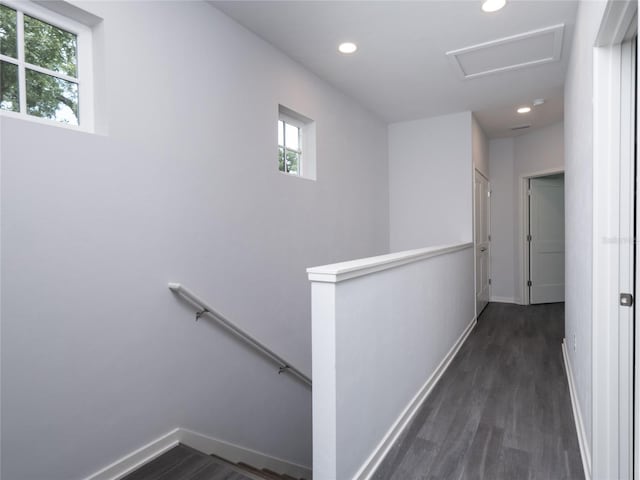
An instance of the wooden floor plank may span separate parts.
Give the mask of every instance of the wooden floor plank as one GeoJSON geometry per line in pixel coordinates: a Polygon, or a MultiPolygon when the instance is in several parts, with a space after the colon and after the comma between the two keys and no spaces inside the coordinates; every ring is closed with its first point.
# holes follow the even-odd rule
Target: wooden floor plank
{"type": "Polygon", "coordinates": [[[381,463],[373,478],[377,480],[400,479],[440,480],[479,479],[580,480],[584,478],[560,345],[564,335],[564,303],[531,306],[491,303],[482,314],[476,327],[406,430],[381,463]]]}
{"type": "Polygon", "coordinates": [[[178,445],[125,477],[122,480],[249,480],[249,477],[240,473],[234,468],[200,452],[184,445],[178,445]]]}

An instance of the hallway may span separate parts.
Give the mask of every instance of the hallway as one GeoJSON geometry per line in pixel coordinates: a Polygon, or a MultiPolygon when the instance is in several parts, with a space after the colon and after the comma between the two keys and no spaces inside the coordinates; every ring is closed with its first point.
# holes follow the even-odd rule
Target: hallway
{"type": "Polygon", "coordinates": [[[479,318],[478,324],[412,421],[383,461],[373,478],[377,480],[426,480],[479,479],[578,480],[584,477],[566,377],[564,370],[561,346],[564,330],[564,303],[527,306],[491,302],[479,318]]]}

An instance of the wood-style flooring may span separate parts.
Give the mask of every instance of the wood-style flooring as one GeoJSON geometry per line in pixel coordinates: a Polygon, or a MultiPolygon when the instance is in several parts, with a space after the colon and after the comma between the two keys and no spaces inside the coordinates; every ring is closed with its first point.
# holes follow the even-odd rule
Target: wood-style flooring
{"type": "Polygon", "coordinates": [[[183,445],[178,445],[125,477],[123,480],[249,480],[256,477],[245,475],[223,462],[217,462],[212,457],[183,445]]]}
{"type": "Polygon", "coordinates": [[[126,476],[121,480],[300,480],[286,474],[280,474],[265,468],[259,469],[245,463],[233,463],[214,455],[208,455],[187,446],[179,444],[126,476]]]}
{"type": "Polygon", "coordinates": [[[560,344],[564,335],[564,303],[529,306],[493,303],[488,305],[480,317],[477,325],[421,408],[384,459],[372,478],[378,480],[449,480],[472,479],[503,480],[580,480],[584,478],[560,344]]]}

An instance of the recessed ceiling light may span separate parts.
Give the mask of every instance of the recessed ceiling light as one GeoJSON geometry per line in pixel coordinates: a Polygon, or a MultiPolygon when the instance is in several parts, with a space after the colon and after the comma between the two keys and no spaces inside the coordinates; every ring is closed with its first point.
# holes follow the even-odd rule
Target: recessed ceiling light
{"type": "Polygon", "coordinates": [[[539,98],[540,99],[535,99],[533,102],[533,106],[539,106],[544,104],[545,103],[545,99],[539,98]]]}
{"type": "Polygon", "coordinates": [[[531,107],[527,106],[522,106],[518,108],[517,109],[517,113],[521,114],[525,114],[530,112],[531,111],[531,107]]]}
{"type": "Polygon", "coordinates": [[[354,53],[357,49],[358,48],[356,44],[351,42],[342,42],[338,47],[338,51],[341,53],[346,54],[350,54],[354,53]]]}
{"type": "Polygon", "coordinates": [[[501,9],[505,6],[506,2],[506,0],[484,0],[481,7],[484,12],[489,12],[487,13],[495,12],[501,9]]]}

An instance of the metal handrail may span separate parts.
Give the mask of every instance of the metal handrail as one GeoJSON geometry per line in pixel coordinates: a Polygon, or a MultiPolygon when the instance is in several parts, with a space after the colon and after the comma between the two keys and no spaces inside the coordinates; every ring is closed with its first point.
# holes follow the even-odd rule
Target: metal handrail
{"type": "Polygon", "coordinates": [[[168,283],[169,289],[176,293],[180,294],[189,300],[201,310],[196,313],[196,321],[205,314],[210,316],[234,334],[279,365],[278,373],[288,372],[310,386],[312,385],[311,379],[263,344],[263,343],[256,339],[219,313],[194,293],[185,287],[178,283],[168,283]]]}

